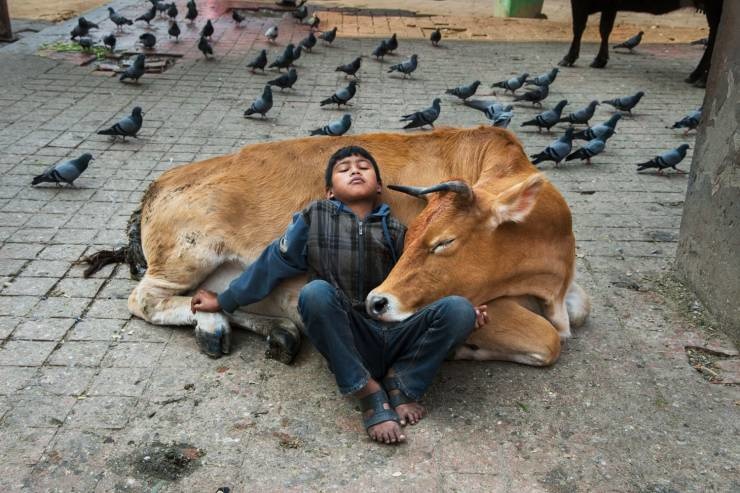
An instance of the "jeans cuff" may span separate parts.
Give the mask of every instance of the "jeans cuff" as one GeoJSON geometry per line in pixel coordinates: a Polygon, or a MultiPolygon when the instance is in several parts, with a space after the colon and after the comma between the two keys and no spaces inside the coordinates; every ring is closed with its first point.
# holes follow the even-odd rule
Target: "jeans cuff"
{"type": "Polygon", "coordinates": [[[399,390],[408,398],[414,401],[419,401],[423,395],[423,392],[419,393],[409,390],[408,386],[405,383],[401,372],[395,369],[395,373],[393,377],[396,381],[398,385],[399,390]]]}
{"type": "Polygon", "coordinates": [[[339,386],[340,393],[344,396],[350,395],[356,393],[367,385],[369,381],[370,377],[369,373],[366,373],[362,378],[359,383],[349,386],[339,386]]]}

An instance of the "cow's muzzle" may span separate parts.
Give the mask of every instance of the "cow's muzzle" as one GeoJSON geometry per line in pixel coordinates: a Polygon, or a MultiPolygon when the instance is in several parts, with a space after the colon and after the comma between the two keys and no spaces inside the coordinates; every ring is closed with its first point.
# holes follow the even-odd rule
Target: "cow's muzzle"
{"type": "Polygon", "coordinates": [[[367,313],[375,319],[387,322],[394,322],[403,320],[412,314],[399,310],[399,303],[393,295],[372,292],[369,293],[365,303],[367,313]]]}

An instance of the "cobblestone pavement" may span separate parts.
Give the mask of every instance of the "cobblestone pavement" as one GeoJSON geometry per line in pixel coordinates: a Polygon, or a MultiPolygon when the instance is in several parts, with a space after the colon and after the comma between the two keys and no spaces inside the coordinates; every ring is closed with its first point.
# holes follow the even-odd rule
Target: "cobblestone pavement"
{"type": "MultiPolygon", "coordinates": [[[[224,19],[216,23],[215,61],[187,56],[162,75],[145,75],[139,85],[119,83],[115,78],[92,74],[92,68],[23,53],[23,46],[0,51],[0,183],[0,488],[4,491],[213,491],[227,485],[234,491],[355,491],[676,492],[738,490],[738,387],[710,383],[688,364],[684,346],[712,343],[726,353],[733,352],[714,331],[701,329],[701,308],[678,296],[669,283],[661,282],[674,256],[687,177],[636,175],[634,163],[693,139],[665,127],[702,102],[703,92],[681,82],[701,53],[689,46],[645,45],[634,55],[614,55],[606,71],[580,67],[561,71],[545,107],[565,97],[574,109],[590,101],[645,90],[647,94],[632,116],[623,118],[605,153],[587,165],[541,166],[571,204],[577,237],[580,281],[594,298],[591,321],[566,343],[559,362],[546,370],[505,363],[447,362],[426,400],[431,416],[409,431],[410,442],[402,447],[379,447],[364,438],[355,404],[340,397],[320,355],[306,346],[290,368],[264,358],[264,340],[249,333],[239,332],[230,355],[214,361],[199,353],[190,329],[150,326],[128,314],[125,301],[133,285],[126,268],[109,267],[87,280],[74,262],[87,252],[123,243],[125,223],[151,180],[172,166],[233,151],[248,143],[297,137],[340,113],[319,108],[318,102],[343,83],[332,68],[374,48],[375,38],[346,37],[301,58],[296,91],[277,92],[271,121],[243,120],[242,110],[261,90],[267,77],[246,72],[244,62],[264,45],[256,22],[238,32],[224,19]],[[73,188],[29,187],[31,177],[52,163],[90,151],[97,159],[73,188]],[[136,104],[146,111],[142,139],[116,143],[94,132],[127,113],[136,104]]],[[[426,106],[446,88],[478,78],[488,84],[521,70],[543,73],[563,56],[565,44],[450,41],[438,50],[421,40],[402,41],[397,58],[418,52],[421,66],[410,82],[388,77],[386,64],[363,58],[362,79],[353,109],[352,133],[399,129],[398,116],[426,106]]],[[[522,129],[518,125],[538,111],[517,105],[512,126],[529,152],[537,152],[557,135],[522,129]]],[[[484,123],[479,114],[445,96],[439,125],[469,126],[484,123]]],[[[281,25],[294,42],[306,33],[286,20],[281,25]]],[[[612,113],[602,105],[593,121],[603,121],[612,113]]],[[[585,45],[583,57],[595,52],[594,45],[585,45]]]]}

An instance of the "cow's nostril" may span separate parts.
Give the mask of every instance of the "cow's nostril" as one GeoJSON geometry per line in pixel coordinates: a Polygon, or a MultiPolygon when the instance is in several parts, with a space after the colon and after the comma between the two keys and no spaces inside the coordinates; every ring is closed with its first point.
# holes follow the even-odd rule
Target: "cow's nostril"
{"type": "Polygon", "coordinates": [[[388,305],[388,299],[384,297],[379,297],[374,300],[372,304],[373,310],[376,314],[380,314],[385,311],[388,305]]]}

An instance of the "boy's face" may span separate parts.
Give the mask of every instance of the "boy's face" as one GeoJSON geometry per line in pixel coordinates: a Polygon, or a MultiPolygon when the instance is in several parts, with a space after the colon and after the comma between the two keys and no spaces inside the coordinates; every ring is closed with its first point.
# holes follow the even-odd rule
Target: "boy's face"
{"type": "Polygon", "coordinates": [[[365,200],[370,200],[374,201],[381,190],[381,185],[378,183],[376,174],[372,163],[362,156],[357,155],[353,155],[339,161],[334,165],[332,173],[332,186],[327,192],[327,198],[336,198],[344,202],[355,202],[365,200]]]}

